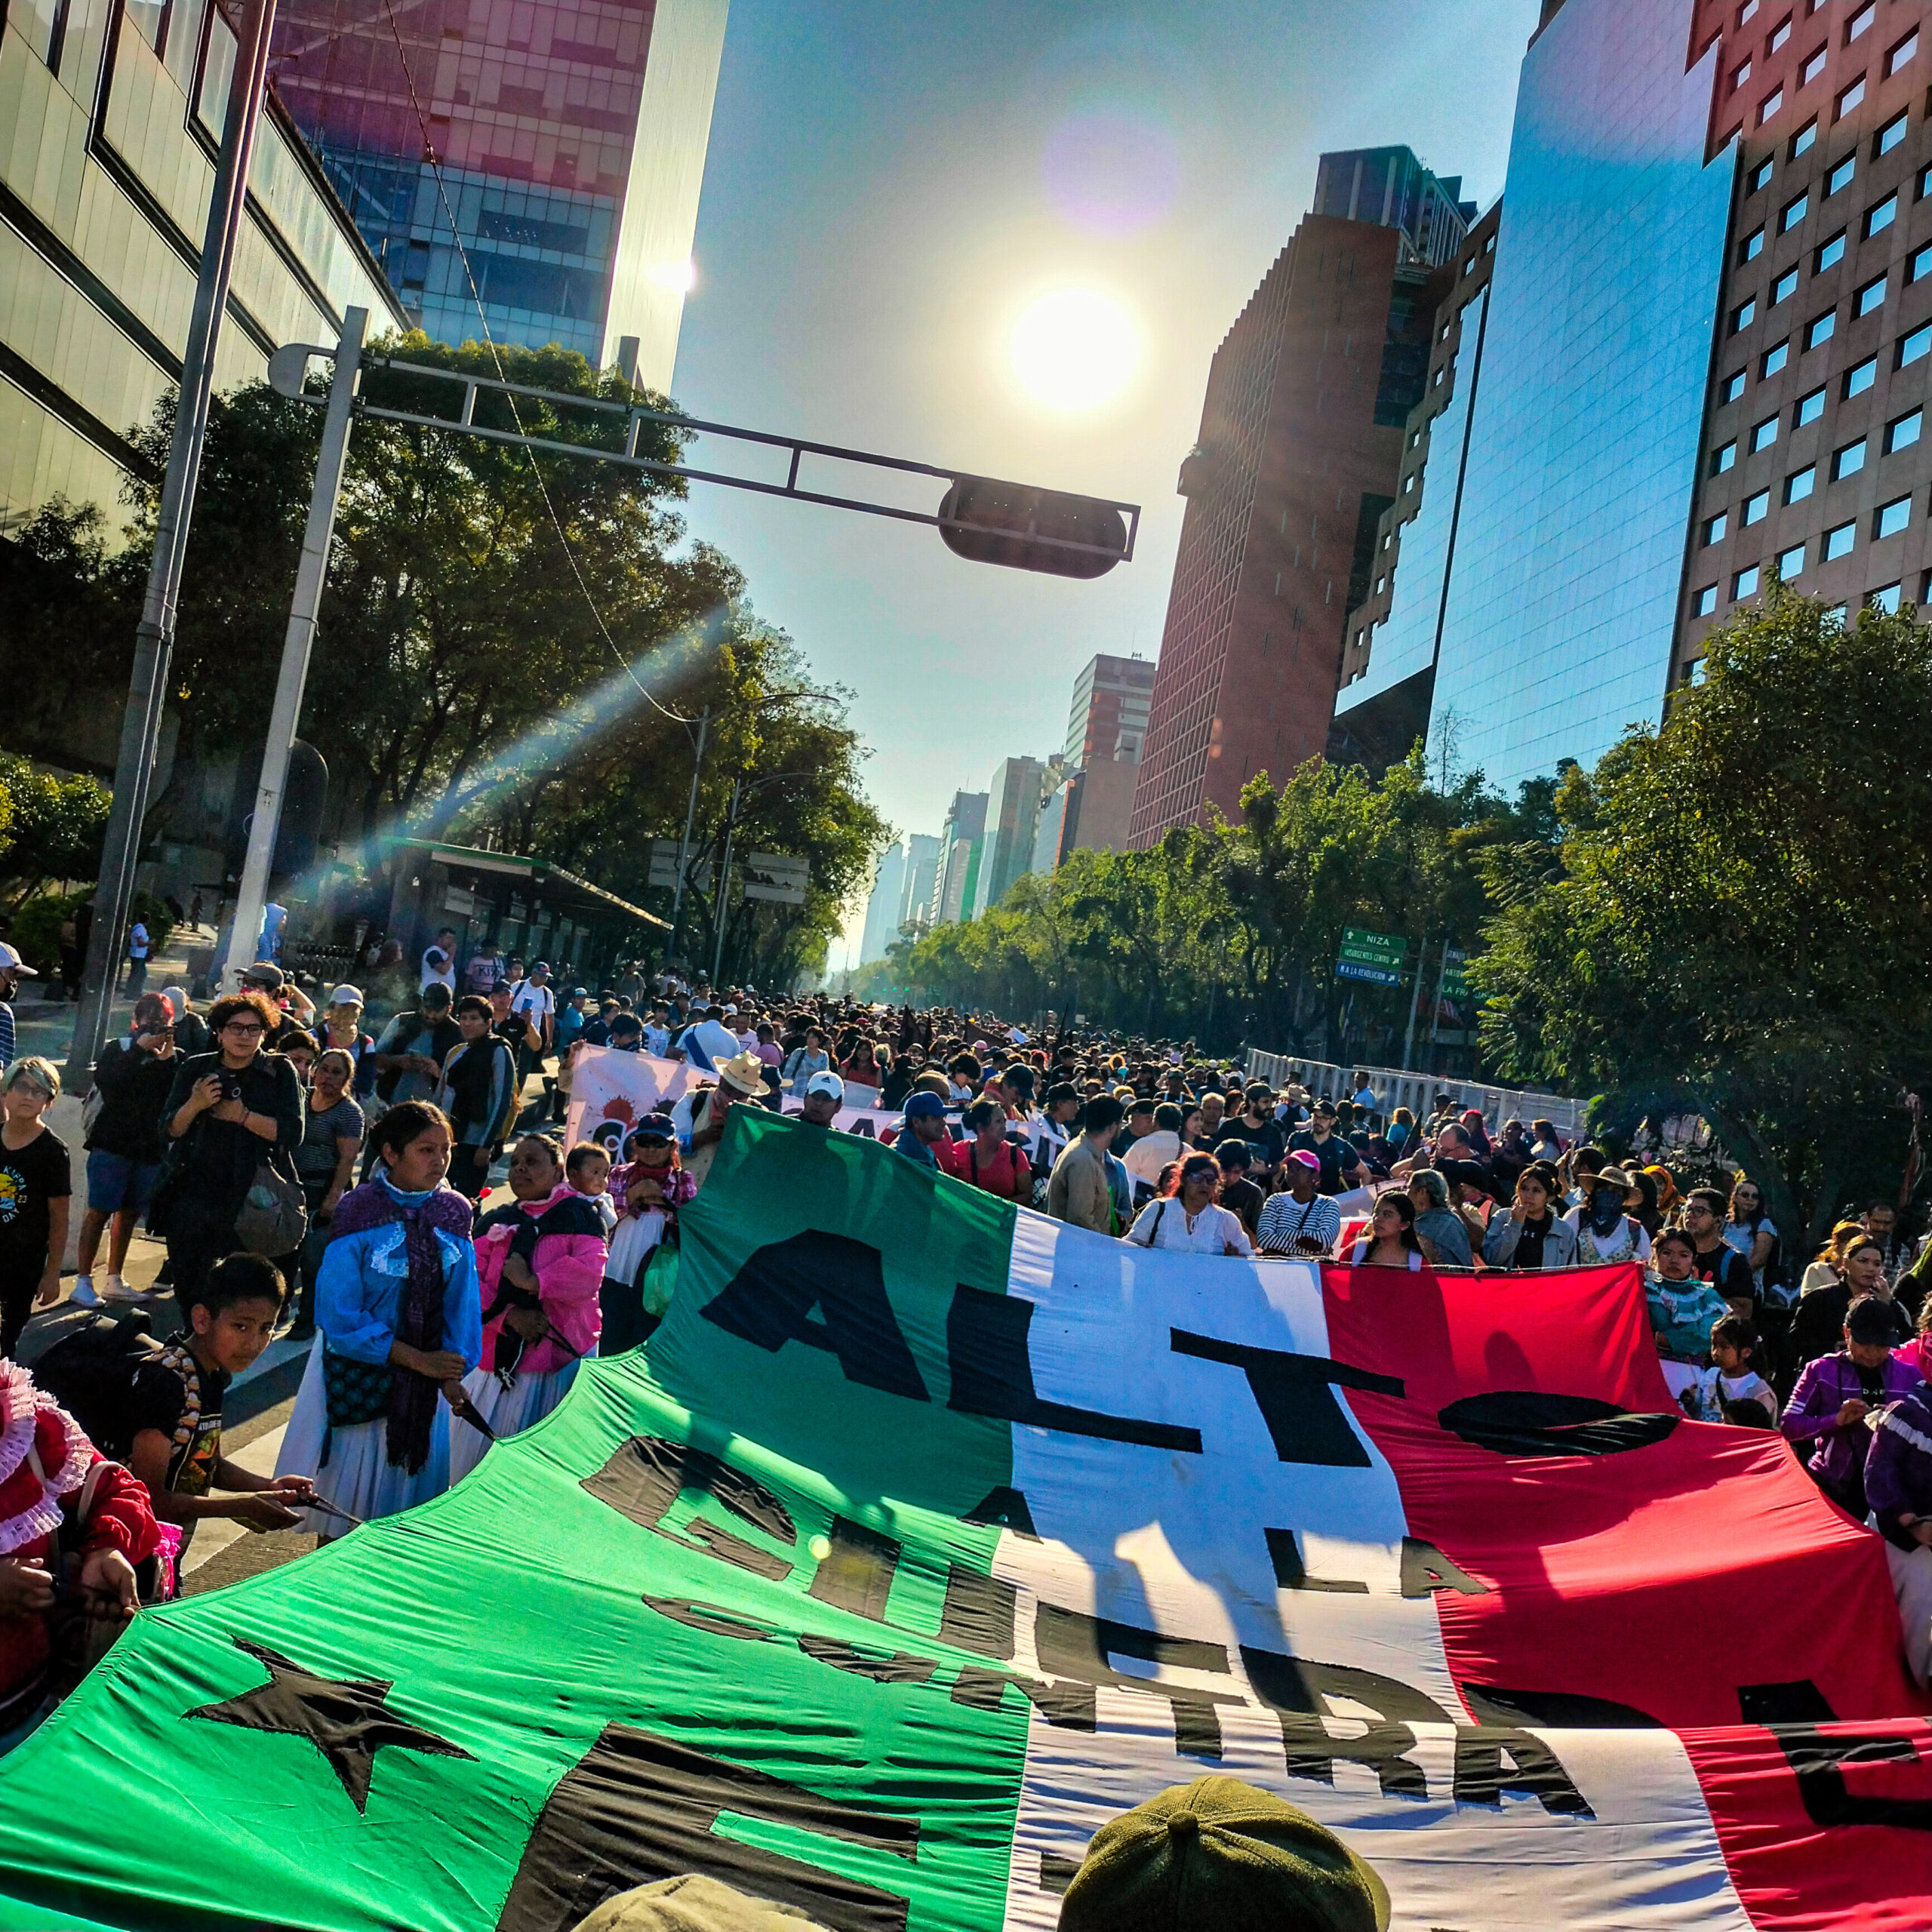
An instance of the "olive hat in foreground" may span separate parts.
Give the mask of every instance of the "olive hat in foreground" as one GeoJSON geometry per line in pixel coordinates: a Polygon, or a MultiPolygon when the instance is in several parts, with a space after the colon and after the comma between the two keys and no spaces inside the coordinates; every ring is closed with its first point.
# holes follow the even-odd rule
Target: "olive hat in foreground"
{"type": "Polygon", "coordinates": [[[1389,1897],[1378,1875],[1334,1834],[1297,1807],[1234,1777],[1210,1775],[1169,1789],[1108,1823],[1096,1835],[1063,1900],[1059,1932],[1174,1932],[1211,1927],[1217,1932],[1387,1932],[1389,1897]]]}

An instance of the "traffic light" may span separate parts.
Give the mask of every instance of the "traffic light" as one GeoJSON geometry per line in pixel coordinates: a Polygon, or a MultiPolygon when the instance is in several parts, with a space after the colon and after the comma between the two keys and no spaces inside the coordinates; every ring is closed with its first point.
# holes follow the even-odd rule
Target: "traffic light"
{"type": "Polygon", "coordinates": [[[1119,508],[1100,500],[989,479],[962,477],[952,484],[938,512],[942,537],[951,551],[968,560],[1084,580],[1103,576],[1127,555],[1129,533],[1119,508]]]}

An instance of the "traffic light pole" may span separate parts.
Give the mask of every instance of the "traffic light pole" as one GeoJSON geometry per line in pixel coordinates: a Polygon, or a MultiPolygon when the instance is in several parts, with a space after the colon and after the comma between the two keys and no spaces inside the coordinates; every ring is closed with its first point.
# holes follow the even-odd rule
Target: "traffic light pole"
{"type": "Polygon", "coordinates": [[[694,755],[694,771],[685,823],[680,847],[670,928],[663,963],[667,970],[675,957],[691,845],[709,722],[709,708],[707,705],[701,713],[694,755]]]}
{"type": "MultiPolygon", "coordinates": [[[[319,601],[325,586],[368,313],[365,308],[347,308],[325,410],[315,479],[233,919],[223,980],[223,990],[232,990],[241,972],[252,961],[265,906],[292,746],[298,728],[319,601]]],[[[306,365],[308,350],[299,345],[277,354],[306,365]]]]}
{"type": "Polygon", "coordinates": [[[260,114],[275,0],[248,0],[231,80],[155,529],[155,537],[121,737],[80,999],[64,1079],[75,1092],[85,1091],[107,1033],[125,936],[129,927],[142,838],[168,691],[180,578],[209,414],[216,354],[244,211],[251,152],[260,114]]]}

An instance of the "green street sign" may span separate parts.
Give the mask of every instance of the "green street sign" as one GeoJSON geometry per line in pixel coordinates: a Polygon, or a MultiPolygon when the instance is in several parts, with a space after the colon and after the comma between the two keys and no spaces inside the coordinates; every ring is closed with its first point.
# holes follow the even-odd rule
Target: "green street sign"
{"type": "Polygon", "coordinates": [[[1364,929],[1344,928],[1339,950],[1340,959],[1389,968],[1398,968],[1404,962],[1407,945],[1406,937],[1381,934],[1364,929]]]}

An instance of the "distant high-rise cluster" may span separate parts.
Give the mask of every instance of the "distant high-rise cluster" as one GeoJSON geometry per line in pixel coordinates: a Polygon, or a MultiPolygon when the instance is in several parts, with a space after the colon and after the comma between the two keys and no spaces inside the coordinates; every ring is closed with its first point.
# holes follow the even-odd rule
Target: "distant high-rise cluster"
{"type": "Polygon", "coordinates": [[[868,905],[859,964],[882,958],[895,940],[918,936],[936,924],[974,918],[998,903],[1016,880],[1029,873],[1051,873],[1074,849],[1124,850],[1136,772],[1146,733],[1155,667],[1146,659],[1100,654],[1092,659],[1076,678],[1064,745],[1042,756],[1014,756],[1001,760],[983,791],[956,792],[937,835],[912,834],[884,854],[868,905]]]}

